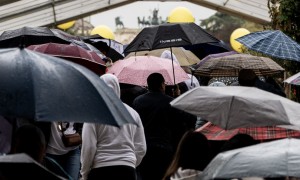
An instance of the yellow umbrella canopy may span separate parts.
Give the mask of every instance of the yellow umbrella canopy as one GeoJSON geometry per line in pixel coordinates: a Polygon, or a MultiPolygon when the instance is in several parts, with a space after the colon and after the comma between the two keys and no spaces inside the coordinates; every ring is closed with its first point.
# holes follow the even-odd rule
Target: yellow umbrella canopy
{"type": "Polygon", "coordinates": [[[109,39],[110,39],[114,40],[115,38],[115,36],[113,32],[108,26],[104,25],[100,25],[96,27],[91,31],[91,33],[89,34],[93,35],[97,34],[104,38],[109,39]]]}
{"type": "Polygon", "coordinates": [[[239,28],[235,30],[234,30],[231,35],[230,38],[230,43],[233,49],[238,52],[241,53],[242,53],[242,49],[243,45],[239,42],[235,40],[240,37],[241,37],[250,33],[251,32],[244,28],[239,28]]]}
{"type": "MultiPolygon", "coordinates": [[[[200,59],[190,51],[185,49],[181,47],[174,47],[172,48],[172,52],[176,57],[181,67],[182,66],[189,66],[197,63],[200,62],[200,59]]],[[[164,48],[162,49],[158,49],[150,51],[144,51],[132,52],[127,55],[124,59],[126,59],[132,56],[153,56],[160,57],[164,51],[169,50],[170,52],[170,48],[164,48]]]]}
{"type": "Polygon", "coordinates": [[[184,7],[177,7],[171,11],[168,17],[168,22],[170,23],[174,23],[195,22],[195,19],[193,15],[192,14],[192,13],[188,8],[184,7]]]}
{"type": "Polygon", "coordinates": [[[57,26],[59,29],[66,30],[72,27],[72,25],[73,27],[76,21],[74,20],[75,21],[71,21],[61,24],[60,24],[57,26]]]}

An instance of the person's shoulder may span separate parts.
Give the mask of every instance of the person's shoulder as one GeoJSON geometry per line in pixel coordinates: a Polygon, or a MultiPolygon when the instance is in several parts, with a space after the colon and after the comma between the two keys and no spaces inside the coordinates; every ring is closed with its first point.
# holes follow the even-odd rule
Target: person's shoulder
{"type": "Polygon", "coordinates": [[[164,93],[164,98],[170,101],[174,100],[174,98],[168,95],[165,95],[164,93]]]}
{"type": "Polygon", "coordinates": [[[159,98],[161,102],[169,102],[175,99],[173,97],[168,95],[164,93],[156,93],[155,95],[158,100],[159,98]]]}
{"type": "Polygon", "coordinates": [[[134,109],[128,105],[124,103],[123,103],[128,111],[136,122],[136,123],[141,124],[141,119],[139,113],[134,109]]]}
{"type": "Polygon", "coordinates": [[[132,101],[134,102],[138,101],[146,97],[147,95],[147,93],[139,95],[132,101]]]}

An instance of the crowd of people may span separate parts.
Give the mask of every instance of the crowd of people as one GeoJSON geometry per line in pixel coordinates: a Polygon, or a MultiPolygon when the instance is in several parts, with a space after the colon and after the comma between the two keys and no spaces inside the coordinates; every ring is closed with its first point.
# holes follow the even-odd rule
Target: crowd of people
{"type": "MultiPolygon", "coordinates": [[[[24,119],[6,120],[13,125],[13,132],[7,141],[11,141],[10,148],[2,148],[1,153],[13,154],[18,153],[25,153],[54,173],[67,179],[78,180],[108,179],[145,180],[188,180],[199,179],[202,171],[218,153],[259,143],[250,136],[245,134],[239,134],[218,146],[207,139],[204,134],[194,131],[208,121],[172,107],[169,102],[181,94],[203,84],[199,83],[199,79],[190,74],[194,80],[180,83],[175,86],[166,86],[164,77],[159,73],[151,73],[147,79],[147,88],[132,85],[120,84],[116,76],[109,74],[105,74],[100,77],[124,103],[124,105],[137,124],[128,124],[118,127],[103,124],[91,123],[50,122],[36,122],[24,119]],[[65,135],[73,135],[80,134],[80,140],[78,144],[67,145],[62,138],[65,135]]],[[[261,81],[252,70],[241,70],[237,82],[232,85],[253,86],[285,97],[285,95],[280,87],[270,83],[261,81]]],[[[214,86],[227,86],[220,81],[205,85],[214,86]]],[[[186,72],[191,73],[187,67],[186,72]]]]}

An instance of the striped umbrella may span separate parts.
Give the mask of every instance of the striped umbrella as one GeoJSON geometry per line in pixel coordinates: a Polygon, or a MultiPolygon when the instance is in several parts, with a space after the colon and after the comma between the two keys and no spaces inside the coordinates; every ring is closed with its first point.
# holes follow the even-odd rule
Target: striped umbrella
{"type": "Polygon", "coordinates": [[[212,58],[206,61],[197,68],[194,73],[201,76],[218,77],[238,76],[239,71],[242,69],[252,69],[255,73],[258,76],[271,75],[279,73],[284,71],[284,69],[270,58],[264,57],[255,56],[248,54],[232,54],[234,55],[229,55],[221,57],[216,58],[212,58]]]}
{"type": "Polygon", "coordinates": [[[300,131],[288,129],[280,127],[274,126],[256,127],[252,127],[240,128],[229,130],[225,130],[215,125],[210,122],[209,122],[204,125],[196,130],[197,132],[201,132],[203,134],[210,140],[228,140],[237,134],[247,134],[253,137],[254,139],[259,140],[265,140],[278,139],[294,137],[300,137],[300,131]]]}
{"type": "Polygon", "coordinates": [[[263,31],[251,33],[236,39],[239,42],[244,45],[251,50],[263,53],[264,54],[276,58],[289,60],[296,61],[300,62],[300,45],[289,37],[279,30],[265,30],[267,31],[263,31]]]}
{"type": "Polygon", "coordinates": [[[194,66],[195,69],[199,68],[202,64],[209,60],[213,58],[223,57],[228,55],[237,54],[239,54],[235,51],[228,51],[230,52],[226,52],[213,54],[208,55],[204,58],[198,63],[195,65],[194,66]]]}

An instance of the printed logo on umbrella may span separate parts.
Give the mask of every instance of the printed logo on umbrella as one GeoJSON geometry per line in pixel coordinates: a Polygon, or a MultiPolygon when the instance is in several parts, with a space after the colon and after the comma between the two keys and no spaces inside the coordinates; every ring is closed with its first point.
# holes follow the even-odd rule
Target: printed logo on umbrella
{"type": "Polygon", "coordinates": [[[166,40],[162,40],[158,41],[162,44],[165,43],[175,42],[179,42],[182,41],[182,38],[177,38],[179,39],[172,39],[166,40]]]}

